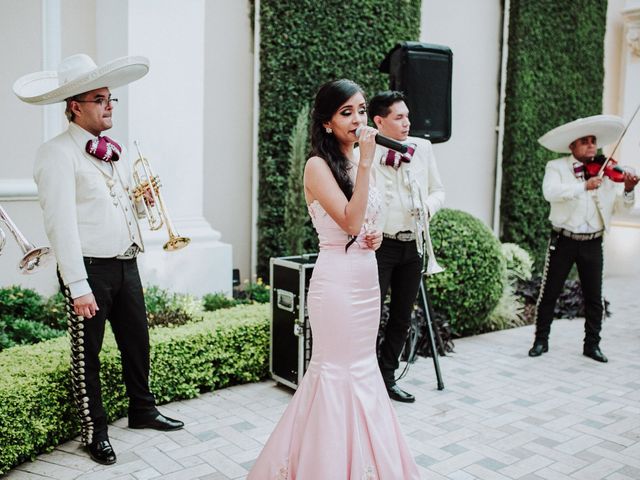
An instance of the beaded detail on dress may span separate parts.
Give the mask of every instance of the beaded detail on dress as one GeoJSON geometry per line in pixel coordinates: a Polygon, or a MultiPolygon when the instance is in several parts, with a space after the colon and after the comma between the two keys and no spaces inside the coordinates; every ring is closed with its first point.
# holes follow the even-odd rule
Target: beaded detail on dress
{"type": "Polygon", "coordinates": [[[284,461],[284,465],[280,467],[278,471],[274,480],[288,480],[289,476],[288,475],[288,468],[289,460],[287,457],[284,461]]]}
{"type": "MultiPolygon", "coordinates": [[[[378,190],[373,183],[369,187],[367,208],[363,224],[360,235],[378,229],[377,221],[378,221],[382,208],[382,200],[378,190]]],[[[328,214],[317,200],[315,200],[308,205],[308,212],[315,226],[317,221],[321,220],[328,216],[328,214]]]]}

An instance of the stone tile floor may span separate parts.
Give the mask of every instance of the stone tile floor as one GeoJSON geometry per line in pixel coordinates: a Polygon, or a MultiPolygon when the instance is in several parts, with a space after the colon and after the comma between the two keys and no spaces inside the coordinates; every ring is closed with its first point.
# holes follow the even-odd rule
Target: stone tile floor
{"type": "MultiPolygon", "coordinates": [[[[604,323],[602,349],[609,357],[609,364],[600,364],[581,355],[582,319],[554,321],[549,353],[533,360],[526,355],[534,334],[531,326],[457,340],[454,354],[440,359],[446,389],[437,391],[431,359],[419,359],[402,385],[417,396],[416,404],[395,404],[399,419],[425,480],[640,480],[640,299],[637,278],[606,278],[604,291],[611,302],[612,316],[604,323]]],[[[161,408],[166,414],[185,420],[186,429],[169,433],[126,429],[126,419],[120,419],[110,427],[110,437],[118,455],[118,463],[107,468],[89,460],[76,439],[15,468],[3,478],[14,480],[57,479],[123,480],[174,479],[228,480],[244,478],[291,397],[291,392],[269,380],[261,383],[238,386],[210,393],[193,400],[172,403],[161,408]]]]}

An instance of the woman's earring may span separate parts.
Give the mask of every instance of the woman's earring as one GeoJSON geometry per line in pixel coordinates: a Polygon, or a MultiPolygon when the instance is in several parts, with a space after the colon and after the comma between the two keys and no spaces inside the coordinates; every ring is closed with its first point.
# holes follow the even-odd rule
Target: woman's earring
{"type": "Polygon", "coordinates": [[[326,131],[327,134],[331,134],[332,133],[332,129],[330,127],[326,127],[325,131],[326,131]]]}

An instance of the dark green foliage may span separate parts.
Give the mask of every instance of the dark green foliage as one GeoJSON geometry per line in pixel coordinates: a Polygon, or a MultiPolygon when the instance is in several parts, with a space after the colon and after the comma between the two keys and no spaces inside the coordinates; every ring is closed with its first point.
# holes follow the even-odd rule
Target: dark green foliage
{"type": "Polygon", "coordinates": [[[65,331],[54,329],[40,322],[6,315],[0,316],[0,350],[17,345],[21,345],[37,343],[41,341],[59,337],[65,335],[65,331]]]}
{"type": "Polygon", "coordinates": [[[31,344],[65,335],[66,327],[66,319],[64,311],[64,302],[61,302],[61,296],[55,295],[48,300],[34,290],[16,286],[0,288],[0,351],[15,345],[31,344]]]}
{"type": "Polygon", "coordinates": [[[205,311],[213,311],[221,309],[230,308],[236,305],[236,301],[232,298],[230,298],[225,294],[220,292],[218,293],[212,293],[204,295],[202,299],[203,307],[205,311]]]}
{"type": "Polygon", "coordinates": [[[290,152],[289,157],[289,169],[285,202],[283,235],[287,249],[284,255],[302,255],[306,251],[317,251],[317,241],[306,205],[303,184],[303,175],[308,152],[310,148],[308,137],[309,133],[309,123],[310,107],[306,103],[299,112],[296,123],[289,139],[290,152]]]}
{"type": "Polygon", "coordinates": [[[502,237],[504,241],[517,243],[533,253],[536,267],[541,269],[547,239],[549,206],[542,196],[541,186],[546,162],[561,156],[545,149],[537,143],[537,138],[550,129],[577,118],[601,113],[604,71],[603,60],[603,46],[606,21],[607,2],[600,0],[512,0],[510,6],[509,52],[506,97],[502,196],[501,203],[502,237]]]}
{"type": "Polygon", "coordinates": [[[259,141],[259,202],[258,275],[267,279],[269,258],[283,255],[288,250],[282,233],[284,224],[284,202],[288,171],[288,139],[300,110],[305,104],[311,104],[316,90],[324,82],[339,78],[350,78],[361,85],[368,96],[379,90],[388,88],[388,76],[378,72],[378,66],[389,50],[400,40],[418,40],[421,11],[421,0],[366,0],[358,2],[303,0],[288,2],[277,0],[262,0],[260,4],[261,37],[260,54],[261,65],[259,94],[260,98],[259,141]]]}
{"type": "Polygon", "coordinates": [[[436,258],[445,271],[428,277],[427,284],[429,297],[435,311],[446,315],[455,334],[461,336],[470,335],[487,330],[485,324],[489,314],[496,306],[503,292],[506,265],[500,243],[482,222],[469,214],[458,210],[442,209],[433,218],[430,229],[436,258]]]}
{"type": "MultiPolygon", "coordinates": [[[[563,319],[584,318],[585,314],[584,298],[580,281],[575,279],[567,279],[555,305],[554,314],[554,319],[563,319]]],[[[517,284],[516,293],[523,300],[525,308],[525,317],[526,323],[535,323],[535,308],[539,294],[542,279],[539,275],[533,278],[526,280],[518,280],[517,284]]],[[[604,299],[605,309],[605,316],[609,317],[611,313],[609,308],[610,304],[609,300],[604,299]]]]}
{"type": "Polygon", "coordinates": [[[47,315],[45,311],[46,300],[40,294],[33,290],[15,285],[0,289],[0,315],[7,315],[19,318],[26,318],[38,321],[47,321],[47,315]]]}
{"type": "MultiPolygon", "coordinates": [[[[204,321],[173,328],[158,328],[150,331],[151,351],[151,387],[159,403],[194,397],[202,392],[234,384],[257,381],[268,374],[269,328],[269,311],[267,305],[250,305],[205,314],[204,321]]],[[[33,345],[12,348],[0,353],[0,474],[38,453],[49,450],[78,434],[79,426],[71,399],[69,348],[65,337],[33,345]]],[[[101,378],[104,403],[110,422],[127,414],[127,401],[122,380],[119,354],[112,333],[108,328],[101,356],[101,378]]]]}
{"type": "Polygon", "coordinates": [[[259,277],[256,282],[251,282],[245,281],[241,288],[237,290],[234,295],[238,303],[268,303],[270,300],[270,287],[261,280],[259,277]]]}

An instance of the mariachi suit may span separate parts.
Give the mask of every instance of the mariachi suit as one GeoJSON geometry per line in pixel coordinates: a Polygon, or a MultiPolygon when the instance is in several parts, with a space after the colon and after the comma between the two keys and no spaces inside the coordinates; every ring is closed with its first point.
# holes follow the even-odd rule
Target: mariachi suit
{"type": "Polygon", "coordinates": [[[391,288],[390,315],[384,331],[384,340],[380,347],[379,365],[387,388],[395,384],[395,371],[399,365],[399,358],[408,334],[412,309],[416,299],[420,284],[423,260],[418,252],[415,239],[416,229],[415,219],[410,212],[413,208],[412,193],[415,201],[422,199],[422,207],[427,219],[431,218],[444,204],[445,193],[437,167],[431,143],[425,139],[410,137],[403,143],[417,145],[409,163],[402,162],[397,169],[383,163],[389,149],[377,146],[374,160],[374,166],[377,190],[381,191],[383,207],[378,226],[383,230],[383,240],[381,246],[376,252],[382,303],[384,303],[388,289],[391,288]]]}
{"type": "Polygon", "coordinates": [[[545,263],[540,293],[536,306],[536,343],[547,345],[555,304],[573,264],[576,264],[582,287],[585,305],[585,330],[584,345],[585,351],[598,347],[604,310],[604,301],[602,297],[603,255],[603,234],[609,227],[614,212],[631,209],[635,200],[633,192],[622,194],[622,186],[605,177],[598,189],[586,191],[582,164],[573,155],[547,162],[543,183],[543,196],[551,205],[549,217],[552,227],[545,263]]]}
{"type": "Polygon", "coordinates": [[[94,136],[72,122],[66,131],[42,145],[38,151],[34,169],[34,175],[44,216],[45,229],[56,256],[61,287],[68,303],[68,327],[71,343],[73,397],[81,417],[82,438],[86,445],[107,439],[107,420],[101,397],[99,374],[100,367],[99,356],[104,334],[105,322],[109,320],[122,356],[123,375],[129,398],[129,415],[151,415],[155,411],[155,400],[149,389],[149,339],[143,293],[134,252],[143,246],[137,219],[141,213],[130,198],[131,168],[124,151],[117,162],[104,162],[85,152],[85,146],[94,136]],[[87,319],[77,316],[73,310],[73,299],[92,292],[99,309],[94,317],[87,319]]]}

